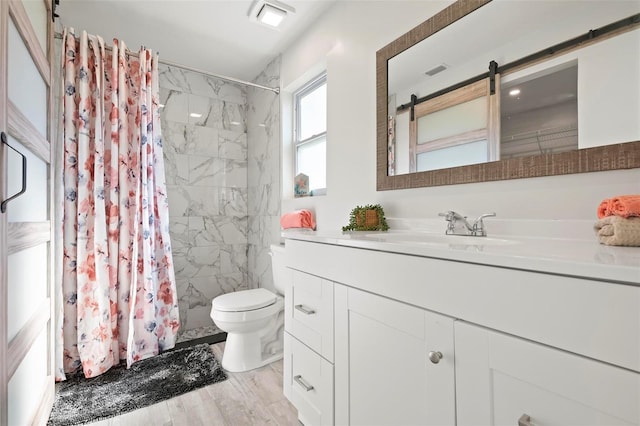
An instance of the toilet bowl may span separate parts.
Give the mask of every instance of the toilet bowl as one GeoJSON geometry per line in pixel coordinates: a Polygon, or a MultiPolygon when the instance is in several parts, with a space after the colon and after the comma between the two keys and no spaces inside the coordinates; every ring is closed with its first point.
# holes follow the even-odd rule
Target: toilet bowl
{"type": "Polygon", "coordinates": [[[214,298],[212,304],[211,317],[218,328],[227,333],[227,337],[221,364],[224,369],[231,372],[239,372],[251,370],[281,359],[283,355],[284,307],[284,276],[286,269],[284,258],[284,245],[271,245],[271,254],[274,286],[278,294],[264,288],[239,291],[226,294],[214,298]]]}

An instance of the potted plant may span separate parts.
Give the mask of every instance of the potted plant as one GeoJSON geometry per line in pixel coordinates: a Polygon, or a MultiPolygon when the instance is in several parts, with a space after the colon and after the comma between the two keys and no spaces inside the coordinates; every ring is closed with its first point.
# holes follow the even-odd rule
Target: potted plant
{"type": "Polygon", "coordinates": [[[342,231],[387,231],[389,228],[384,215],[384,210],[380,204],[376,204],[374,205],[356,206],[350,213],[348,225],[342,227],[342,231]]]}

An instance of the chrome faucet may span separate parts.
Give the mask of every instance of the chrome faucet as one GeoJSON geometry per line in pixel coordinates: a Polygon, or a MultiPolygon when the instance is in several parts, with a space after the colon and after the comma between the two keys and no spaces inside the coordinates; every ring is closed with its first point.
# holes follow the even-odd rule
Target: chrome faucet
{"type": "Polygon", "coordinates": [[[485,230],[483,219],[487,217],[492,217],[496,216],[496,213],[489,213],[480,215],[472,224],[468,223],[466,216],[463,216],[456,212],[452,211],[448,211],[444,213],[439,213],[439,216],[443,216],[448,223],[445,234],[450,235],[484,236],[486,236],[486,228],[485,230]],[[465,227],[458,226],[459,222],[465,227]]]}

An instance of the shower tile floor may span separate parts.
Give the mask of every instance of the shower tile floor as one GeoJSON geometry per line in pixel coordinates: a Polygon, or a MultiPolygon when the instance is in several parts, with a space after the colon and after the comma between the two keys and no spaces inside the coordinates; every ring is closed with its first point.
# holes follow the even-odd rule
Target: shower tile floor
{"type": "Polygon", "coordinates": [[[213,335],[224,332],[214,325],[210,325],[203,327],[181,331],[178,332],[176,343],[179,343],[213,335]]]}

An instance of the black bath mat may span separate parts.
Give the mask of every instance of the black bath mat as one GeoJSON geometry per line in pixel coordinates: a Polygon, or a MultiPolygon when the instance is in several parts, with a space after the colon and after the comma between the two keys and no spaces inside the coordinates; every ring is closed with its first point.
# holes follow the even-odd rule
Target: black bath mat
{"type": "Polygon", "coordinates": [[[77,425],[112,417],[169,399],[207,385],[225,380],[227,377],[207,343],[186,348],[169,351],[133,364],[130,369],[120,366],[111,369],[102,375],[91,379],[85,379],[82,373],[58,384],[54,405],[47,425],[77,425]]]}

